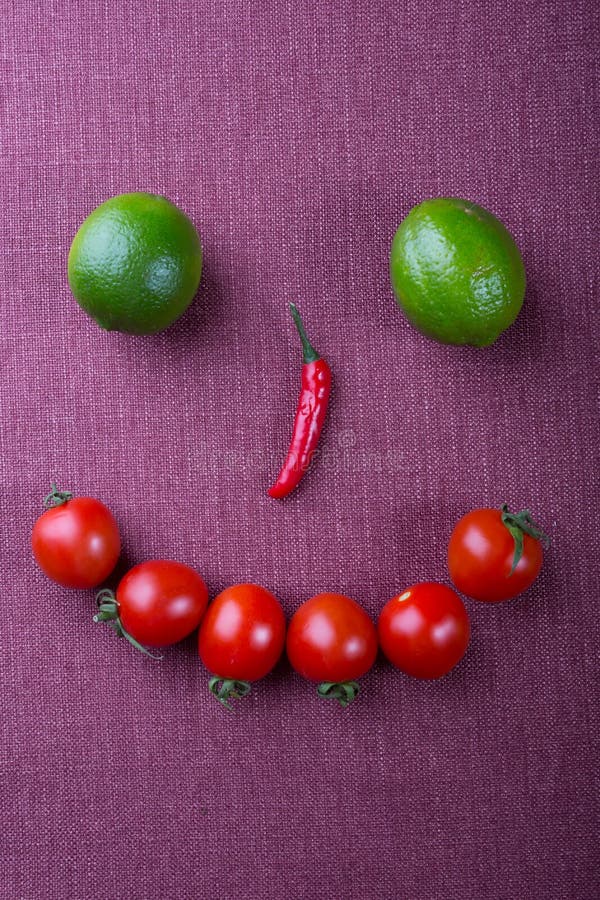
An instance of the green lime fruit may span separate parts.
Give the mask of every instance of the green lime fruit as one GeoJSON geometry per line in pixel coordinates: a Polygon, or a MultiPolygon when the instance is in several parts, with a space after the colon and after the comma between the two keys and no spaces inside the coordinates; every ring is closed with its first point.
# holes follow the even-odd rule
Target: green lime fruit
{"type": "Polygon", "coordinates": [[[202,269],[202,250],[198,233],[189,218],[166,198],[148,193],[136,192],[116,196],[99,205],[84,221],[74,237],[68,259],[68,278],[71,289],[80,306],[104,329],[136,334],[150,334],[163,330],[180,317],[190,304],[198,288],[202,269]]]}
{"type": "Polygon", "coordinates": [[[390,272],[393,289],[399,304],[412,324],[422,333],[443,343],[482,347],[491,345],[515,320],[522,306],[526,284],[525,271],[520,253],[510,233],[498,219],[482,207],[458,198],[438,198],[425,201],[412,209],[400,225],[393,240],[390,257],[390,272]]]}

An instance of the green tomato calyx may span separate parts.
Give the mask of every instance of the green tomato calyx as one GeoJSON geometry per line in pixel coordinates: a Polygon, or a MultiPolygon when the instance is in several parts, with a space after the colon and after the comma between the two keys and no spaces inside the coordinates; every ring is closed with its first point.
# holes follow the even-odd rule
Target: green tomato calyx
{"type": "Polygon", "coordinates": [[[53,508],[64,504],[73,498],[73,493],[66,491],[60,491],[57,486],[56,482],[52,482],[50,492],[44,499],[44,507],[47,509],[53,508]]]}
{"type": "Polygon", "coordinates": [[[247,681],[227,678],[223,678],[219,676],[212,676],[209,681],[209,690],[213,695],[228,711],[233,712],[233,708],[228,701],[231,699],[240,699],[248,695],[251,689],[251,684],[247,681]]]}
{"type": "Polygon", "coordinates": [[[347,681],[345,682],[323,682],[318,686],[317,691],[319,697],[326,699],[337,700],[343,708],[347,707],[357,696],[360,689],[359,684],[355,681],[347,681]]]}
{"type": "Polygon", "coordinates": [[[509,511],[508,504],[504,503],[501,508],[501,518],[502,522],[508,530],[513,538],[515,546],[512,565],[510,570],[509,577],[514,573],[522,556],[524,539],[523,538],[525,533],[536,540],[540,541],[544,546],[548,545],[550,540],[548,536],[533,520],[529,510],[524,510],[519,513],[512,513],[509,511]]]}
{"type": "Polygon", "coordinates": [[[126,631],[120,619],[118,603],[114,594],[110,589],[102,589],[96,596],[96,600],[99,612],[93,618],[94,623],[105,623],[112,627],[118,636],[124,638],[138,650],[156,661],[162,659],[162,655],[154,654],[137,641],[133,636],[126,631]]]}

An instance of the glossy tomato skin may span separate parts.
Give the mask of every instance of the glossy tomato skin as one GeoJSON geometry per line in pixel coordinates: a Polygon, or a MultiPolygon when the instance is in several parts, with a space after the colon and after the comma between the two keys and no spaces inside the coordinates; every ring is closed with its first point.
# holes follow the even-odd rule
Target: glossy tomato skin
{"type": "Polygon", "coordinates": [[[116,598],[122,627],[140,643],[149,647],[165,647],[181,641],[197,628],[207,606],[208,592],[204,581],[194,569],[182,563],[166,560],[152,560],[137,565],[126,574],[117,587],[116,598]]]}
{"type": "Polygon", "coordinates": [[[470,639],[470,625],[466,609],[457,594],[447,586],[435,583],[422,583],[413,586],[393,598],[384,606],[378,621],[378,633],[381,649],[391,663],[406,674],[423,679],[436,679],[448,673],[463,657],[470,639]]]}
{"type": "Polygon", "coordinates": [[[286,621],[282,607],[276,597],[263,587],[253,584],[239,584],[226,589],[215,598],[210,605],[200,627],[198,642],[199,653],[203,663],[209,671],[220,678],[251,682],[261,679],[273,669],[281,656],[285,642],[286,621]]]}
{"type": "Polygon", "coordinates": [[[92,497],[77,497],[46,510],[35,523],[32,534],[32,549],[38,565],[50,579],[67,588],[89,589],[97,586],[108,577],[115,567],[120,553],[121,545],[119,530],[114,516],[104,504],[92,497]]]}
{"type": "Polygon", "coordinates": [[[473,599],[486,602],[499,602],[513,598],[529,588],[539,575],[543,560],[543,552],[541,542],[527,534],[523,534],[523,554],[514,572],[510,575],[515,549],[513,537],[502,521],[501,509],[483,508],[472,511],[461,518],[453,530],[448,547],[448,564],[451,579],[459,591],[473,599]]]}
{"type": "Polygon", "coordinates": [[[293,668],[305,678],[317,682],[332,682],[336,683],[352,681],[364,675],[372,666],[376,658],[378,646],[375,626],[364,609],[352,599],[344,595],[333,593],[322,593],[308,600],[296,612],[289,623],[286,648],[289,660],[293,668]]]}

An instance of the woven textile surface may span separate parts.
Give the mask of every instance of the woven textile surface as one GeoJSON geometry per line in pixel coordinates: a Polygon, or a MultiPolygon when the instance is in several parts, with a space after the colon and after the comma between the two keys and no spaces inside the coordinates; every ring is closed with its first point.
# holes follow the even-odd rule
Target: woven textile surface
{"type": "Polygon", "coordinates": [[[597,897],[599,550],[597,522],[598,56],[599,5],[587,0],[335,0],[5,1],[0,4],[1,385],[2,569],[0,898],[176,900],[561,900],[597,897]],[[303,600],[324,589],[348,593],[375,617],[389,597],[418,580],[448,580],[445,552],[452,525],[470,508],[506,502],[531,509],[553,537],[541,577],[522,599],[494,607],[467,601],[473,632],[469,654],[451,675],[435,683],[411,681],[379,660],[347,711],[323,700],[284,663],[229,715],[211,698],[192,638],[155,663],[92,622],[94,592],[66,591],[47,581],[30,558],[30,530],[53,477],[64,487],[103,499],[118,517],[125,545],[117,576],[135,562],[164,556],[192,564],[204,575],[212,595],[231,583],[253,580],[276,592],[289,616],[303,600]],[[486,350],[440,346],[412,330],[394,302],[388,275],[388,248],[397,225],[417,201],[438,195],[466,197],[487,207],[505,222],[521,248],[529,280],[523,311],[515,325],[486,350]],[[104,198],[133,189],[165,194],[189,214],[202,236],[205,260],[199,296],[177,325],[152,338],[105,333],[78,308],[67,287],[66,261],[71,239],[84,217],[104,198]],[[300,377],[300,349],[286,306],[296,300],[316,346],[332,365],[335,387],[320,459],[299,490],[283,503],[265,495],[286,450],[300,377]]]}

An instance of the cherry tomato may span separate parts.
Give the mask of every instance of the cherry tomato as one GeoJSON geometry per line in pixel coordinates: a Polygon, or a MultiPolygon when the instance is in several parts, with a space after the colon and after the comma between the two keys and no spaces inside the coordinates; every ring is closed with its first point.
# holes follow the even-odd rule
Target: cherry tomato
{"type": "Polygon", "coordinates": [[[243,696],[249,692],[251,682],[261,679],[273,669],[282,654],[284,646],[286,625],[284,612],[277,598],[263,587],[253,584],[239,584],[226,589],[217,596],[210,605],[200,627],[198,646],[203,665],[214,674],[210,681],[210,690],[228,708],[227,699],[243,696]]]}
{"type": "Polygon", "coordinates": [[[37,520],[32,531],[32,548],[36,561],[47,576],[64,587],[81,589],[97,587],[115,568],[120,552],[120,538],[118,526],[110,510],[102,502],[90,497],[74,497],[68,492],[60,492],[54,484],[44,504],[49,507],[37,520]]]}
{"type": "Polygon", "coordinates": [[[392,598],[384,607],[378,620],[378,632],[381,649],[390,662],[406,674],[423,679],[436,679],[448,673],[462,658],[468,646],[470,635],[469,619],[462,601],[454,591],[443,585],[435,583],[420,583],[392,598]]]}
{"type": "Polygon", "coordinates": [[[517,514],[511,514],[505,504],[500,510],[488,508],[476,509],[464,516],[456,525],[450,538],[448,549],[448,564],[451,579],[459,591],[474,599],[487,602],[499,602],[515,597],[530,587],[539,574],[543,559],[542,541],[547,540],[546,536],[532,520],[527,510],[517,514]]]}
{"type": "Polygon", "coordinates": [[[377,635],[373,623],[363,608],[348,596],[332,593],[322,593],[308,600],[296,611],[289,624],[287,640],[287,653],[292,667],[305,678],[322,683],[319,689],[320,696],[337,700],[344,706],[353,699],[358,689],[355,681],[371,668],[377,655],[377,635]]]}
{"type": "Polygon", "coordinates": [[[126,637],[131,636],[140,644],[151,647],[164,647],[181,641],[197,628],[207,606],[208,594],[204,581],[194,569],[179,562],[164,560],[152,560],[137,565],[124,576],[116,589],[116,603],[119,621],[126,637]]]}

